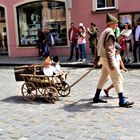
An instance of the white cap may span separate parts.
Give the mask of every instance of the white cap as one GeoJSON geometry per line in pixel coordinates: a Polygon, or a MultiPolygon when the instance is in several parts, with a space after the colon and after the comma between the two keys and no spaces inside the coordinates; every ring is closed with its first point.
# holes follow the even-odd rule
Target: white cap
{"type": "Polygon", "coordinates": [[[83,26],[83,23],[79,23],[79,26],[83,26]]]}

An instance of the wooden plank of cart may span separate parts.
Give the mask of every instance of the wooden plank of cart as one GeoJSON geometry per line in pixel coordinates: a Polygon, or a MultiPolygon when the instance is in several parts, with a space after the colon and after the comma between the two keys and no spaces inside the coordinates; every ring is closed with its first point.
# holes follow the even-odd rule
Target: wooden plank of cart
{"type": "Polygon", "coordinates": [[[31,101],[35,100],[38,95],[40,95],[44,97],[48,103],[53,103],[57,100],[58,100],[59,95],[63,97],[68,96],[70,93],[70,87],[68,83],[63,84],[60,82],[54,82],[56,77],[57,76],[48,76],[44,75],[42,70],[44,66],[35,64],[36,65],[27,65],[16,67],[14,68],[14,72],[16,81],[24,81],[23,86],[22,84],[21,90],[22,96],[23,96],[25,100],[31,101]]]}

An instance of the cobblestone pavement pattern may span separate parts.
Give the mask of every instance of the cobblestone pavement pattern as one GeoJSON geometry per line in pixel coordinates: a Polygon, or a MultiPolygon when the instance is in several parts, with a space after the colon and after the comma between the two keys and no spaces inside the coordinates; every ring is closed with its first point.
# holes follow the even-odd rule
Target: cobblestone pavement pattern
{"type": "MultiPolygon", "coordinates": [[[[14,78],[14,74],[13,67],[9,68],[5,67],[1,67],[0,70],[0,140],[140,140],[140,118],[139,120],[140,113],[140,70],[130,70],[126,73],[123,73],[124,77],[124,84],[125,96],[129,96],[129,100],[133,100],[136,102],[132,108],[122,108],[118,107],[118,100],[117,95],[114,90],[111,90],[111,97],[109,98],[104,97],[104,93],[102,91],[102,98],[106,98],[108,102],[107,104],[92,104],[92,97],[95,91],[98,78],[100,73],[100,69],[96,69],[91,72],[82,80],[72,88],[71,93],[68,97],[60,97],[60,100],[54,104],[50,104],[46,103],[44,99],[39,98],[33,102],[29,102],[25,101],[21,95],[21,86],[24,82],[16,82],[14,78]]],[[[89,70],[89,68],[63,68],[64,70],[69,72],[67,81],[70,85],[77,80],[81,76],[89,70]]],[[[109,81],[106,86],[110,84],[109,81]]]]}

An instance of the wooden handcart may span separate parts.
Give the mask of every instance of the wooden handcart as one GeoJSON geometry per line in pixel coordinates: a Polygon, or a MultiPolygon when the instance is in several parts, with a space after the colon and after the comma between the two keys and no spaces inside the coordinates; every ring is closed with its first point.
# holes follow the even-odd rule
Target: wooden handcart
{"type": "Polygon", "coordinates": [[[15,67],[14,69],[15,77],[16,81],[24,81],[24,82],[21,88],[21,92],[25,100],[31,101],[35,100],[38,95],[39,95],[38,93],[43,96],[46,100],[47,102],[54,103],[57,99],[58,101],[59,95],[64,97],[68,95],[69,95],[71,90],[69,84],[65,82],[66,83],[64,83],[59,80],[60,82],[56,82],[55,78],[59,78],[60,77],[52,76],[47,76],[43,74],[42,69],[42,65],[26,65],[24,66],[15,67]]]}

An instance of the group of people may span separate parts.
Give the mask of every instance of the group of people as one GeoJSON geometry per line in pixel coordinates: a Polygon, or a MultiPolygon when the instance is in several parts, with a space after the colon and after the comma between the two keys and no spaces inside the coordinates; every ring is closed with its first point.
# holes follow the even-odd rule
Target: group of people
{"type": "Polygon", "coordinates": [[[45,59],[46,58],[50,55],[49,51],[51,46],[54,45],[54,40],[51,33],[48,28],[46,28],[43,30],[39,29],[38,32],[37,37],[38,35],[37,45],[39,56],[41,59],[45,59]]]}
{"type": "Polygon", "coordinates": [[[68,60],[72,60],[74,56],[74,50],[75,52],[75,61],[79,61],[86,62],[86,49],[87,45],[86,38],[87,33],[89,35],[89,39],[91,51],[92,55],[94,55],[94,50],[97,44],[98,38],[97,34],[99,30],[98,29],[94,23],[90,23],[91,27],[86,29],[84,25],[82,24],[84,23],[80,23],[78,28],[76,28],[74,23],[71,23],[71,27],[68,32],[68,35],[70,43],[70,58],[69,56],[68,60]]]}
{"type": "Polygon", "coordinates": [[[118,29],[118,31],[116,35],[117,35],[116,38],[117,38],[116,41],[120,44],[122,48],[120,53],[124,63],[135,63],[140,62],[140,42],[139,44],[140,40],[140,18],[138,18],[137,21],[137,25],[132,28],[132,27],[129,23],[125,23],[124,26],[124,28],[120,31],[119,32],[119,27],[117,27],[118,29]],[[138,57],[137,59],[137,55],[138,53],[138,57]]]}
{"type": "MultiPolygon", "coordinates": [[[[92,22],[90,25],[90,28],[87,28],[87,30],[83,24],[84,23],[80,23],[78,28],[76,28],[74,23],[71,23],[71,27],[68,32],[68,35],[70,43],[70,55],[68,59],[68,60],[72,60],[74,55],[74,50],[75,52],[75,60],[77,61],[81,61],[85,62],[86,60],[86,51],[87,43],[86,39],[87,33],[89,36],[89,48],[90,46],[92,56],[94,57],[94,51],[97,45],[98,41],[98,34],[99,30],[96,25],[92,22]]],[[[138,18],[137,21],[137,25],[132,28],[132,27],[129,23],[125,23],[123,27],[123,28],[118,27],[118,26],[113,30],[115,35],[116,41],[121,47],[120,54],[124,63],[135,63],[140,62],[140,18],[138,18]]]]}

